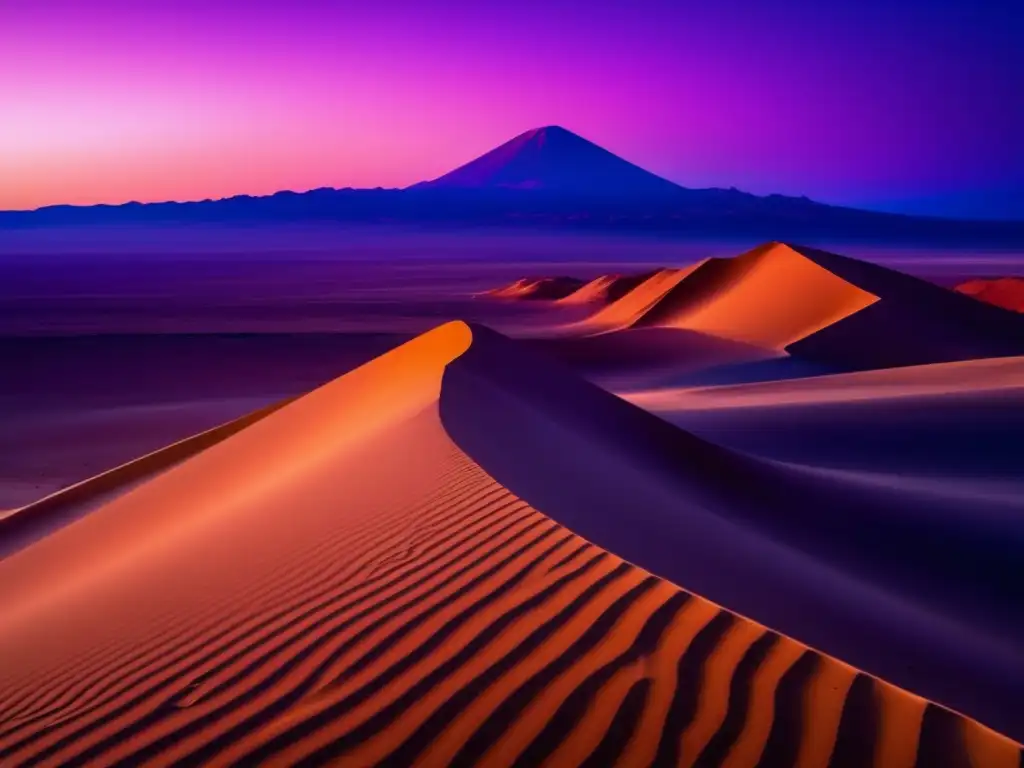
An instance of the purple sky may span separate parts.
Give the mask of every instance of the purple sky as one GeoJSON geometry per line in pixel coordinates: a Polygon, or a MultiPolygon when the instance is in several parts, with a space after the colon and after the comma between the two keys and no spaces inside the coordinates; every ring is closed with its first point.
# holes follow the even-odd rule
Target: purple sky
{"type": "Polygon", "coordinates": [[[756,193],[804,194],[826,202],[936,214],[1024,218],[1024,3],[971,0],[817,0],[618,0],[388,2],[263,2],[0,0],[0,208],[29,208],[52,203],[201,198],[323,186],[399,186],[439,175],[530,127],[560,124],[686,187],[733,186],[756,193]]]}

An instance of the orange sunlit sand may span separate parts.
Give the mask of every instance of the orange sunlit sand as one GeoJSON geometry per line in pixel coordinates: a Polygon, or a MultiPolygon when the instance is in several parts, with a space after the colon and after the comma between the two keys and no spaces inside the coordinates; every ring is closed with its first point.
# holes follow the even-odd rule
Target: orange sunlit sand
{"type": "Polygon", "coordinates": [[[994,305],[1017,312],[1024,312],[1024,278],[1016,277],[1002,277],[1004,278],[970,280],[956,286],[957,291],[994,305]]]}
{"type": "Polygon", "coordinates": [[[606,303],[618,299],[633,289],[650,276],[646,273],[638,275],[602,275],[595,278],[561,300],[567,304],[579,304],[606,303]]]}
{"type": "MultiPolygon", "coordinates": [[[[795,480],[668,426],[494,332],[457,322],[446,324],[262,418],[133,488],[75,522],[0,562],[1,754],[5,763],[379,764],[826,765],[835,753],[877,765],[1019,765],[1020,745],[988,728],[994,709],[978,705],[968,718],[798,643],[783,604],[818,600],[829,585],[799,584],[822,567],[795,538],[779,549],[778,535],[726,508],[750,505],[741,488],[731,501],[722,489],[746,481],[771,493],[801,491],[795,480]],[[682,516],[664,531],[670,543],[686,536],[725,547],[717,555],[726,562],[747,553],[767,590],[783,590],[756,623],[728,610],[729,580],[709,572],[713,561],[681,548],[696,594],[617,557],[608,537],[619,536],[628,552],[648,522],[630,499],[658,515],[666,502],[682,516]],[[601,526],[579,526],[578,484],[593,470],[618,485],[622,498],[593,506],[601,526]],[[561,464],[546,464],[544,452],[559,452],[561,464]],[[737,524],[748,529],[729,549],[737,524]]],[[[975,682],[953,709],[1002,695],[1023,678],[1013,655],[984,633],[966,638],[951,630],[922,651],[922,665],[944,665],[975,682]],[[989,659],[965,662],[958,650],[995,649],[989,659]]],[[[847,611],[872,643],[906,643],[890,622],[885,583],[861,587],[852,572],[836,574],[835,613],[847,611]]],[[[924,631],[946,626],[922,614],[924,631]]]]}
{"type": "Polygon", "coordinates": [[[569,277],[560,276],[547,278],[522,278],[506,286],[489,291],[484,294],[495,298],[516,299],[538,299],[559,300],[573,294],[581,287],[582,281],[569,277]]]}

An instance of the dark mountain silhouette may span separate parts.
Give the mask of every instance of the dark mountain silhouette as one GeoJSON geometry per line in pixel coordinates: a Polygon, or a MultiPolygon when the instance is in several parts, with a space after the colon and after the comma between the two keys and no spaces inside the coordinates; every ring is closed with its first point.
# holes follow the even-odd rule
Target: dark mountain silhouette
{"type": "Polygon", "coordinates": [[[537,190],[583,197],[642,198],[677,196],[685,192],[684,188],[632,164],[591,142],[559,126],[549,126],[525,132],[493,150],[437,179],[415,185],[414,189],[494,190],[499,189],[537,190]]]}
{"type": "Polygon", "coordinates": [[[447,228],[484,225],[589,228],[787,240],[837,239],[987,247],[1024,245],[1024,221],[964,221],[873,212],[822,204],[803,197],[757,196],[734,189],[690,189],[669,182],[626,161],[563,128],[549,127],[530,131],[442,177],[404,189],[317,189],[306,192],[282,191],[262,198],[245,195],[218,200],[85,206],[56,205],[32,211],[0,211],[0,228],[141,224],[319,222],[438,225],[447,228]]]}

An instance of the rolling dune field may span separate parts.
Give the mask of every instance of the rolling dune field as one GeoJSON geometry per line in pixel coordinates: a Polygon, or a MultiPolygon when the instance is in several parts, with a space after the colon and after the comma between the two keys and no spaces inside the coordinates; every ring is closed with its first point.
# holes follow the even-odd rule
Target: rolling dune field
{"type": "MultiPolygon", "coordinates": [[[[475,348],[508,358],[506,343],[459,322],[440,327],[267,415],[32,546],[0,562],[0,658],[0,763],[51,765],[589,765],[1020,766],[1020,745],[965,717],[891,685],[683,590],[571,532],[498,483],[450,434],[445,415],[464,391],[464,381],[442,403],[450,366],[475,348]]],[[[459,378],[485,372],[477,359],[459,378]]]]}

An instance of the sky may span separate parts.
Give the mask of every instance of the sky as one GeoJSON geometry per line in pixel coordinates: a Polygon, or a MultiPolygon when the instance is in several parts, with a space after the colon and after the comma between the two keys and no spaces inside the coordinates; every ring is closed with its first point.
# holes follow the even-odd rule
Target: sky
{"type": "Polygon", "coordinates": [[[1017,0],[700,0],[570,0],[318,1],[0,0],[0,209],[28,209],[51,204],[202,199],[329,186],[394,187],[441,175],[526,129],[559,124],[654,172],[688,187],[732,186],[754,193],[804,195],[823,202],[933,215],[1024,219],[1024,4],[1017,0]]]}

